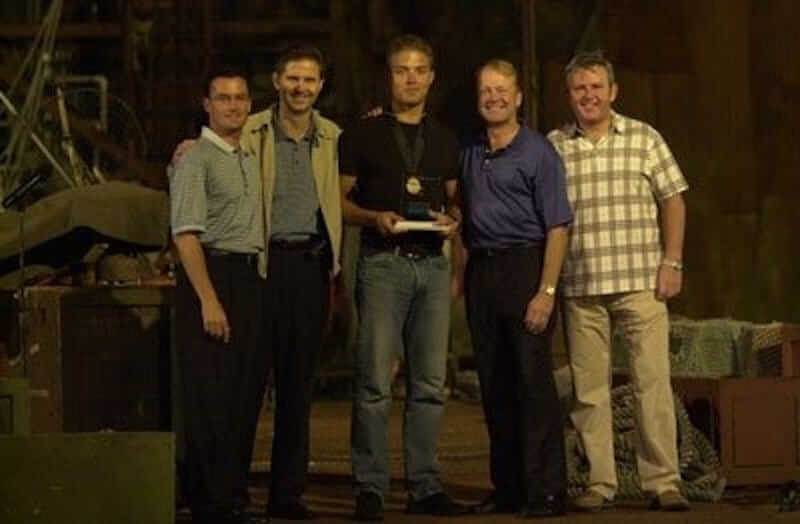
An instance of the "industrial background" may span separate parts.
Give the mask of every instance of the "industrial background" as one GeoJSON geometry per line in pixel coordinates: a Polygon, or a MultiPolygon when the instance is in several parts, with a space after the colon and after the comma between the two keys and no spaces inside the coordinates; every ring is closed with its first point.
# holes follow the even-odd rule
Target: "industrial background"
{"type": "MultiPolygon", "coordinates": [[[[317,107],[343,127],[366,110],[386,102],[384,56],[387,42],[408,31],[427,37],[436,52],[436,78],[428,107],[460,134],[480,124],[475,109],[474,68],[491,57],[507,57],[522,70],[525,121],[543,134],[570,118],[563,85],[563,67],[577,50],[604,49],[617,68],[619,112],[650,122],[669,143],[691,187],[685,195],[688,214],[683,292],[674,300],[673,367],[686,375],[675,387],[687,401],[705,402],[689,414],[719,454],[721,473],[731,485],[772,485],[800,477],[800,346],[799,196],[800,192],[800,33],[795,26],[799,8],[795,0],[314,0],[6,0],[0,3],[0,362],[0,434],[159,430],[178,427],[171,345],[171,280],[174,261],[168,249],[166,166],[177,143],[199,131],[204,76],[215,63],[241,65],[250,75],[255,112],[276,100],[270,77],[275,59],[284,47],[303,40],[321,47],[329,61],[328,77],[317,107]]],[[[345,271],[324,358],[319,390],[331,400],[345,399],[354,323],[349,295],[353,274],[345,271]]],[[[453,323],[453,392],[473,403],[454,408],[460,427],[483,431],[472,379],[457,376],[471,365],[462,304],[456,304],[453,323]]],[[[317,420],[318,473],[346,474],[345,407],[325,407],[317,420]]],[[[453,478],[480,473],[485,484],[485,437],[465,439],[468,431],[445,431],[442,446],[453,462],[453,478]]],[[[139,465],[154,476],[174,474],[157,457],[172,456],[166,441],[145,437],[115,444],[65,443],[77,453],[121,453],[153,446],[153,463],[139,465]]],[[[0,494],[26,486],[3,474],[6,459],[23,456],[22,448],[0,446],[0,494]]],[[[254,461],[256,471],[268,467],[269,417],[265,417],[254,461]]],[[[42,469],[30,469],[29,478],[45,474],[60,443],[41,444],[42,469]]],[[[358,233],[351,229],[346,237],[345,268],[352,268],[358,233]]],[[[696,522],[734,518],[709,512],[696,522]]],[[[563,343],[556,341],[558,365],[564,363],[563,343]]],[[[9,508],[0,495],[0,517],[9,508]]]]}

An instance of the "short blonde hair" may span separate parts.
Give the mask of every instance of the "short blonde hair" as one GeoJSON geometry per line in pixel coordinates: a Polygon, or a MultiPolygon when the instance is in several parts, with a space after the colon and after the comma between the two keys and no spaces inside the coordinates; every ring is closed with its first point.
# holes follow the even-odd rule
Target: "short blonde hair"
{"type": "Polygon", "coordinates": [[[475,77],[478,84],[480,80],[480,76],[484,70],[489,69],[501,74],[501,75],[512,78],[517,88],[520,89],[521,87],[519,80],[519,75],[516,67],[508,60],[497,58],[493,58],[483,63],[476,71],[475,77]]]}

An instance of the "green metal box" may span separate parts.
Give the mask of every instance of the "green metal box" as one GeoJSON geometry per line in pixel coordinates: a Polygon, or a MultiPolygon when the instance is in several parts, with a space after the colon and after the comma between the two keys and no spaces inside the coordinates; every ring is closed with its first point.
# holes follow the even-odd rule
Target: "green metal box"
{"type": "Polygon", "coordinates": [[[173,432],[104,432],[99,433],[69,433],[22,436],[0,436],[0,522],[5,524],[175,524],[175,441],[173,432]]]}
{"type": "Polygon", "coordinates": [[[30,415],[28,381],[20,378],[16,378],[0,377],[0,434],[7,434],[20,436],[30,434],[30,415]]]}

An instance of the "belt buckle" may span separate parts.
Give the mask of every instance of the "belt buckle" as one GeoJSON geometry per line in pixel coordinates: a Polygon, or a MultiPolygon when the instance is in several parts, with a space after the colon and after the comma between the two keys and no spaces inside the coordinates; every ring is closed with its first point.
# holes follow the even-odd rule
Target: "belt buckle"
{"type": "Polygon", "coordinates": [[[422,256],[420,253],[416,253],[410,250],[405,249],[401,246],[395,246],[393,250],[393,254],[407,259],[416,261],[422,258],[422,256]]]}

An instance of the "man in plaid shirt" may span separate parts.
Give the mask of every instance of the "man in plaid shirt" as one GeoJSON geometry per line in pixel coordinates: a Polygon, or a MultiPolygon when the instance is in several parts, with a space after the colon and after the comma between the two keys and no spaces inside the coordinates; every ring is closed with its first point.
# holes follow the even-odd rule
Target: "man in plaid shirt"
{"type": "Polygon", "coordinates": [[[622,334],[629,351],[639,437],[636,443],[639,474],[643,490],[654,495],[651,508],[676,511],[689,509],[688,501],[681,495],[676,439],[676,430],[668,354],[668,315],[666,301],[680,292],[685,218],[685,206],[681,194],[688,187],[675,160],[660,134],[646,123],[615,113],[611,107],[618,93],[612,64],[599,52],[576,55],[565,70],[568,97],[576,121],[548,135],[565,163],[568,195],[574,213],[569,248],[562,275],[564,321],[577,403],[571,416],[584,445],[590,465],[589,488],[573,502],[578,510],[597,511],[611,507],[617,487],[614,459],[610,391],[610,346],[612,329],[622,334]]]}

